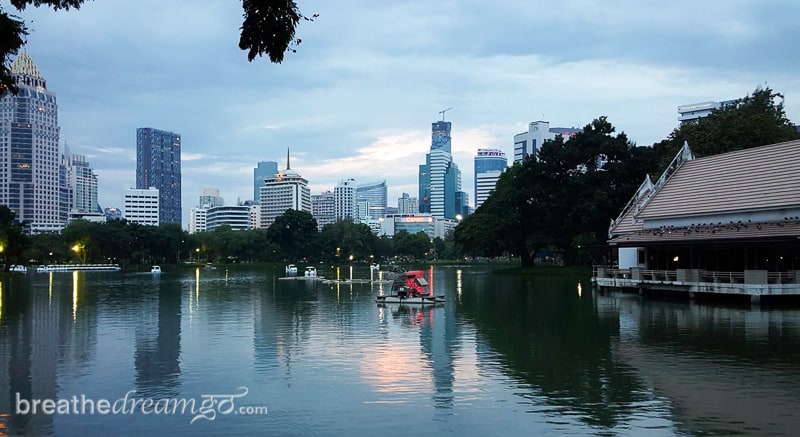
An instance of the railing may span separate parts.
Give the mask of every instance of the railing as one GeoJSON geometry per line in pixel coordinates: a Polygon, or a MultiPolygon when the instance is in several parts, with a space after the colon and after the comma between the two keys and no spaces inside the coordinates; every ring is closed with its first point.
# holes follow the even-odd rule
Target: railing
{"type": "MultiPolygon", "coordinates": [[[[593,266],[593,277],[597,279],[624,279],[642,281],[678,282],[678,270],[627,269],[613,268],[602,266],[593,266]]],[[[681,281],[686,282],[742,284],[746,281],[745,272],[712,271],[687,269],[681,281]]],[[[756,279],[755,283],[778,284],[784,284],[797,283],[799,278],[793,270],[788,272],[765,272],[764,280],[756,279]]],[[[752,277],[748,281],[753,281],[752,277]]]]}

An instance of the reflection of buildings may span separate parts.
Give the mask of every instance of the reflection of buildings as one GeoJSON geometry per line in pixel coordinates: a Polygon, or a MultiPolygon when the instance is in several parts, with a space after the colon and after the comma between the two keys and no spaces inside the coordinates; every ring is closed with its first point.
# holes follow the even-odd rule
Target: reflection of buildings
{"type": "Polygon", "coordinates": [[[674,422],[689,433],[710,434],[739,434],[743,432],[761,435],[793,435],[798,424],[797,407],[800,403],[800,396],[794,383],[800,375],[796,360],[797,345],[800,341],[800,317],[789,312],[774,312],[679,302],[661,302],[614,294],[596,296],[597,310],[619,312],[620,340],[612,350],[615,360],[633,367],[638,375],[656,396],[668,398],[674,422]]]}
{"type": "MultiPolygon", "coordinates": [[[[428,358],[431,366],[435,393],[433,399],[436,408],[453,408],[453,385],[455,380],[454,367],[455,356],[459,353],[460,345],[458,341],[460,337],[459,327],[456,323],[455,306],[450,296],[451,301],[446,303],[442,311],[438,312],[434,309],[427,309],[428,313],[429,323],[421,326],[420,331],[420,340],[423,354],[428,358]]],[[[453,285],[444,272],[434,275],[433,269],[430,269],[430,284],[435,294],[439,294],[453,285]]]]}
{"type": "MultiPolygon", "coordinates": [[[[273,294],[259,293],[256,299],[257,308],[254,314],[254,332],[253,336],[255,368],[261,371],[271,371],[282,366],[285,366],[286,378],[291,378],[292,362],[292,357],[298,355],[309,339],[311,323],[311,309],[306,301],[300,297],[287,299],[283,298],[278,298],[273,294]]],[[[305,287],[306,284],[291,284],[305,287]]]]}
{"type": "Polygon", "coordinates": [[[142,317],[136,331],[135,342],[134,362],[136,373],[137,394],[143,396],[159,397],[176,396],[179,392],[181,337],[181,309],[180,292],[179,288],[160,289],[161,285],[160,281],[154,281],[154,286],[157,292],[158,298],[157,303],[151,301],[141,309],[142,317]]]}
{"type": "MultiPolygon", "coordinates": [[[[13,413],[16,405],[16,393],[22,399],[58,399],[59,390],[58,377],[59,373],[70,373],[91,359],[96,347],[96,323],[95,302],[85,295],[81,281],[59,280],[54,287],[51,280],[49,290],[41,289],[32,290],[21,278],[7,277],[0,284],[0,368],[0,411],[4,414],[13,413]]],[[[36,435],[48,434],[52,424],[52,415],[31,415],[7,416],[0,419],[0,433],[36,435]]]]}

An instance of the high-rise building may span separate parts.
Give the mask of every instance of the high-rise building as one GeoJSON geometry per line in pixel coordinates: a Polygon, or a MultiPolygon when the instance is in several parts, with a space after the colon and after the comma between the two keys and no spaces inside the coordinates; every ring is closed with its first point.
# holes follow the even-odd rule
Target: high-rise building
{"type": "Polygon", "coordinates": [[[334,189],[334,214],[336,221],[341,220],[348,219],[358,224],[358,213],[356,199],[356,192],[357,188],[355,179],[341,179],[334,189]]]}
{"type": "Polygon", "coordinates": [[[318,230],[321,230],[325,225],[334,223],[336,221],[335,210],[335,199],[333,191],[325,191],[323,193],[311,196],[312,210],[312,215],[317,222],[318,230]]]}
{"type": "Polygon", "coordinates": [[[137,150],[136,189],[146,189],[153,187],[159,190],[160,223],[174,223],[181,224],[182,219],[181,206],[181,136],[176,133],[149,128],[137,128],[137,150]]]}
{"type": "Polygon", "coordinates": [[[190,209],[189,220],[189,234],[194,234],[200,232],[205,232],[207,229],[207,215],[208,209],[204,207],[198,206],[190,209]]]}
{"type": "Polygon", "coordinates": [[[17,220],[30,225],[25,231],[34,233],[60,231],[66,225],[69,202],[68,188],[66,184],[65,163],[60,162],[59,145],[58,109],[55,94],[47,89],[46,82],[27,52],[23,50],[10,66],[10,72],[19,88],[18,95],[8,93],[0,99],[0,203],[15,212],[17,220]]]}
{"type": "Polygon", "coordinates": [[[401,197],[398,199],[398,203],[397,214],[402,215],[406,215],[415,214],[419,212],[419,205],[417,197],[410,197],[408,193],[402,193],[401,197]]]}
{"type": "Polygon", "coordinates": [[[260,188],[264,186],[265,180],[273,178],[278,172],[278,163],[273,161],[260,161],[254,169],[254,196],[253,198],[257,203],[260,199],[260,188]]]}
{"type": "Polygon", "coordinates": [[[144,225],[159,226],[159,221],[160,197],[158,188],[151,188],[147,189],[127,189],[124,194],[124,214],[127,221],[144,225]]]}
{"type": "Polygon", "coordinates": [[[204,188],[203,192],[199,198],[198,206],[208,208],[224,205],[224,199],[220,196],[220,192],[218,188],[204,188]]]}
{"type": "Polygon", "coordinates": [[[282,215],[290,209],[311,213],[311,196],[307,180],[303,178],[295,171],[290,168],[289,154],[287,150],[287,168],[265,181],[265,185],[261,189],[260,199],[261,211],[261,220],[260,227],[265,229],[272,225],[277,217],[282,215]]]}
{"type": "Polygon", "coordinates": [[[71,164],[69,172],[69,183],[71,194],[72,192],[70,210],[82,213],[91,212],[98,212],[98,180],[93,170],[86,161],[86,157],[82,155],[71,155],[71,164]]]}
{"type": "Polygon", "coordinates": [[[367,216],[372,219],[377,219],[385,217],[385,212],[387,205],[387,187],[386,180],[379,182],[364,184],[360,184],[357,186],[356,197],[356,202],[368,202],[367,212],[367,216]]]}
{"type": "Polygon", "coordinates": [[[546,140],[552,140],[558,135],[562,135],[566,140],[573,135],[582,132],[582,129],[570,128],[550,128],[548,121],[534,121],[529,124],[528,131],[514,135],[514,163],[523,162],[532,157],[535,159],[538,152],[546,140]]]}
{"type": "Polygon", "coordinates": [[[500,176],[507,167],[507,161],[506,154],[502,151],[498,149],[478,149],[476,157],[474,159],[474,169],[475,207],[476,209],[488,198],[490,193],[493,191],[500,176]]]}
{"type": "Polygon", "coordinates": [[[696,122],[701,118],[708,116],[714,111],[724,106],[737,102],[737,100],[727,100],[722,102],[712,101],[704,102],[678,106],[677,108],[679,115],[678,119],[681,125],[690,124],[696,122]]]}
{"type": "Polygon", "coordinates": [[[452,218],[461,213],[462,206],[457,205],[457,192],[461,192],[461,173],[452,158],[451,149],[451,122],[439,121],[432,124],[432,143],[430,151],[426,156],[426,164],[419,166],[419,201],[420,213],[428,213],[437,218],[452,218]]]}

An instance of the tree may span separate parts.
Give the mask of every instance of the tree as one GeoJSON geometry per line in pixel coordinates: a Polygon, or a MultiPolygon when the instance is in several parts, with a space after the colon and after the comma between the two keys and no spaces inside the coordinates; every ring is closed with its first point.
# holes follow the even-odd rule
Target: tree
{"type": "MultiPolygon", "coordinates": [[[[239,45],[240,49],[247,51],[248,61],[253,61],[256,56],[267,55],[272,63],[282,63],[285,52],[296,52],[296,47],[301,43],[301,39],[295,37],[296,28],[300,21],[313,21],[318,15],[307,16],[301,13],[294,0],[242,0],[243,16],[239,45]]],[[[15,94],[19,91],[10,72],[11,57],[17,54],[23,45],[28,31],[24,21],[17,16],[7,13],[0,6],[0,59],[2,63],[0,70],[0,98],[8,92],[15,94]]],[[[36,7],[44,6],[59,10],[79,9],[87,0],[11,0],[11,4],[20,12],[30,5],[36,7]]]]}
{"type": "Polygon", "coordinates": [[[317,222],[310,213],[304,211],[300,211],[289,209],[282,215],[277,217],[273,223],[267,230],[267,236],[268,240],[278,246],[280,249],[281,258],[290,261],[307,258],[314,259],[318,256],[319,238],[317,227],[317,222]]]}
{"type": "Polygon", "coordinates": [[[10,268],[11,264],[19,264],[22,255],[30,245],[29,239],[25,233],[21,224],[16,221],[15,213],[5,205],[0,205],[0,259],[5,264],[4,268],[7,272],[10,268]]]}
{"type": "Polygon", "coordinates": [[[661,169],[665,168],[686,141],[696,157],[702,157],[797,139],[797,132],[793,123],[787,118],[783,105],[783,95],[768,88],[757,88],[752,94],[721,107],[694,123],[683,125],[673,131],[668,138],[654,145],[654,149],[661,157],[661,169]]]}

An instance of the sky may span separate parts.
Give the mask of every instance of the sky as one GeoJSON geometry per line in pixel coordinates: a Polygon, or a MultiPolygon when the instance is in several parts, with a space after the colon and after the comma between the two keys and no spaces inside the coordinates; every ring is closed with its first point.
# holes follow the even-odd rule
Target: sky
{"type": "Polygon", "coordinates": [[[188,213],[206,187],[219,188],[227,204],[253,198],[253,169],[259,161],[277,161],[285,169],[287,149],[291,149],[291,167],[308,180],[312,195],[332,189],[340,179],[355,178],[358,184],[387,180],[389,207],[404,192],[417,196],[418,169],[431,145],[431,123],[444,118],[452,123],[452,151],[462,174],[462,188],[474,203],[473,160],[478,148],[500,148],[513,160],[513,135],[526,131],[530,121],[549,121],[551,127],[583,127],[602,115],[637,145],[648,146],[667,137],[678,124],[678,105],[743,98],[761,85],[785,94],[785,111],[792,121],[800,124],[800,57],[796,56],[800,2],[793,0],[675,0],[669,2],[569,0],[447,0],[435,1],[397,0],[297,0],[300,10],[307,16],[319,14],[313,22],[300,22],[296,35],[303,42],[278,65],[261,56],[250,63],[238,44],[242,15],[240,0],[95,0],[68,12],[32,7],[17,13],[7,0],[0,0],[1,7],[27,21],[29,31],[27,50],[58,99],[61,140],[75,154],[84,154],[98,176],[100,205],[122,207],[123,190],[135,186],[136,127],[150,127],[179,133],[182,138],[182,188],[184,227],[188,227],[188,213]]]}

